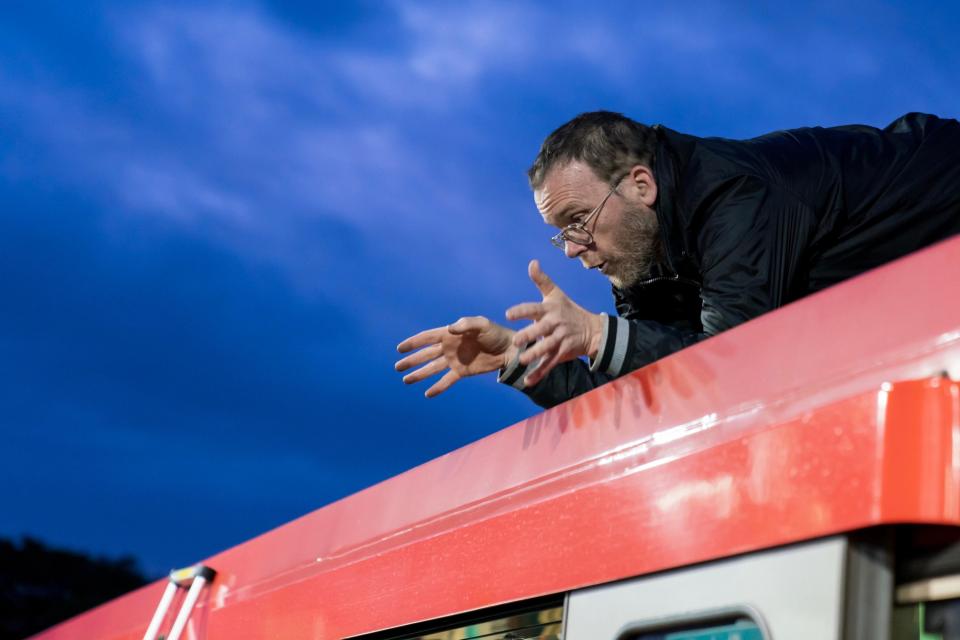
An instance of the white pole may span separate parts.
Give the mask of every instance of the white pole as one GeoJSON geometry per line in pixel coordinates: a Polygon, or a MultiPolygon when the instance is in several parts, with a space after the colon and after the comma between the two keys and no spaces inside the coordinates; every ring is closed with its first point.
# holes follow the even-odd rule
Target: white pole
{"type": "Polygon", "coordinates": [[[181,607],[180,611],[166,640],[178,640],[186,625],[195,604],[202,590],[206,583],[206,579],[202,576],[198,575],[194,579],[181,607]]]}
{"type": "Polygon", "coordinates": [[[161,624],[166,615],[171,603],[178,588],[176,584],[171,581],[167,585],[157,609],[145,633],[143,640],[155,640],[161,624]]]}

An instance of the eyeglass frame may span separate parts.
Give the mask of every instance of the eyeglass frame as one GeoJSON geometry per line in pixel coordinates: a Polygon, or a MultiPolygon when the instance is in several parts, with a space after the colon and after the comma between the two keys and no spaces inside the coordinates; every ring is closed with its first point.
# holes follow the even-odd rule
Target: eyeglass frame
{"type": "Polygon", "coordinates": [[[582,246],[588,246],[594,242],[594,238],[593,233],[586,229],[586,226],[596,215],[597,217],[607,201],[617,190],[619,184],[627,175],[623,175],[613,182],[610,190],[601,201],[584,219],[579,222],[566,225],[559,233],[550,238],[551,243],[559,249],[565,250],[565,243],[570,242],[582,246]],[[574,229],[584,232],[589,238],[587,242],[582,242],[566,237],[567,232],[574,229]]]}

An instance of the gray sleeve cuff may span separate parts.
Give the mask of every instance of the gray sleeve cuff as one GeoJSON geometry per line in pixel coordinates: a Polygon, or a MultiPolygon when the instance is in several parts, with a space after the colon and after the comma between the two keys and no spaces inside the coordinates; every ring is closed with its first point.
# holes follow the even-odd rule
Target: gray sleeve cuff
{"type": "Polygon", "coordinates": [[[525,389],[524,380],[526,373],[533,370],[539,362],[534,362],[529,365],[522,365],[519,361],[519,357],[524,351],[535,343],[532,342],[519,349],[510,362],[504,368],[500,369],[497,379],[498,382],[509,385],[519,390],[525,389]]]}
{"type": "Polygon", "coordinates": [[[590,363],[590,372],[601,372],[616,377],[621,374],[628,350],[632,343],[631,336],[633,329],[629,321],[624,318],[600,314],[605,316],[605,320],[600,347],[596,356],[590,363]]]}

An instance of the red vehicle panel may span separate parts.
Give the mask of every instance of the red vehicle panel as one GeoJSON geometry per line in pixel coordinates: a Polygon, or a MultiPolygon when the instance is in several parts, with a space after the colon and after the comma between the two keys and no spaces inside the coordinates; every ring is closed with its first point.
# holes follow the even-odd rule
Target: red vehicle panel
{"type": "MultiPolygon", "coordinates": [[[[960,387],[943,373],[960,365],[960,298],[955,275],[960,271],[960,237],[941,244],[742,325],[566,403],[315,512],[204,561],[219,573],[195,612],[189,631],[200,638],[339,638],[875,525],[906,522],[960,525],[960,387]]],[[[53,628],[39,638],[140,639],[164,588],[160,581],[53,628]]]]}

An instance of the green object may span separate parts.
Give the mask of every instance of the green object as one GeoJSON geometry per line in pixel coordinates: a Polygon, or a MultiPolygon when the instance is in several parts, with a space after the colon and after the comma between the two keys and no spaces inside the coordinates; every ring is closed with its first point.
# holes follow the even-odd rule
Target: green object
{"type": "Polygon", "coordinates": [[[740,621],[733,624],[707,628],[670,633],[664,636],[664,640],[764,640],[762,633],[756,625],[748,621],[740,621]]]}
{"type": "Polygon", "coordinates": [[[942,634],[932,634],[925,631],[925,603],[921,603],[917,605],[919,614],[918,617],[919,624],[918,631],[918,640],[942,640],[942,634]]]}

